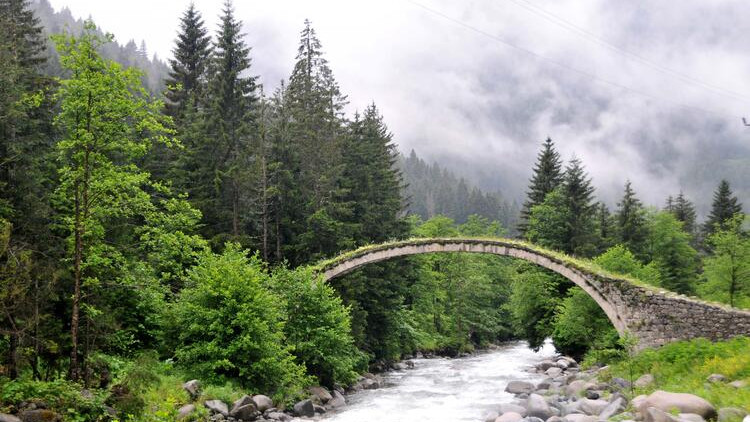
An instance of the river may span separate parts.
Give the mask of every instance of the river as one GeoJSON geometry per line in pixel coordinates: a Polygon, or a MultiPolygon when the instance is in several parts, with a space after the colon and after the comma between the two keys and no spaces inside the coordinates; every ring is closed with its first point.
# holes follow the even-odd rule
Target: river
{"type": "Polygon", "coordinates": [[[535,354],[523,341],[504,344],[498,348],[467,357],[454,359],[440,358],[414,360],[415,369],[387,372],[384,376],[386,387],[373,390],[366,390],[347,396],[348,405],[335,413],[327,416],[322,420],[329,422],[410,422],[426,421],[435,422],[480,421],[489,411],[496,410],[499,404],[512,402],[514,396],[503,391],[510,380],[520,380],[541,381],[545,376],[526,372],[526,368],[555,354],[554,348],[549,342],[535,354]]]}

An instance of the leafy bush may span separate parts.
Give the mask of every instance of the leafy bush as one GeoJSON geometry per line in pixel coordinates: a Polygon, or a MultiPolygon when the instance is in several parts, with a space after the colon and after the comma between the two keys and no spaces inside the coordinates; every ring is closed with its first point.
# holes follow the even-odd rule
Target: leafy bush
{"type": "Polygon", "coordinates": [[[268,289],[265,283],[268,276],[261,261],[257,257],[250,258],[236,244],[229,244],[221,255],[206,252],[189,274],[189,284],[181,293],[167,316],[167,335],[176,339],[175,354],[178,364],[188,372],[207,382],[223,384],[232,380],[250,389],[276,395],[280,398],[298,390],[307,382],[303,367],[297,364],[284,337],[284,316],[283,301],[268,289]]]}
{"type": "Polygon", "coordinates": [[[66,420],[87,421],[98,421],[100,417],[106,413],[104,402],[104,393],[92,390],[92,396],[85,396],[81,394],[82,389],[80,385],[64,380],[47,381],[19,380],[14,381],[0,380],[0,413],[11,411],[23,402],[44,402],[48,408],[64,416],[66,420]]]}
{"type": "Polygon", "coordinates": [[[589,349],[609,349],[615,347],[619,335],[604,312],[599,306],[585,291],[578,287],[574,287],[568,292],[568,296],[564,299],[558,310],[558,314],[555,318],[552,338],[556,348],[563,353],[579,358],[589,349]]]}
{"type": "Polygon", "coordinates": [[[293,270],[282,267],[273,272],[272,284],[274,291],[284,299],[287,320],[284,329],[288,343],[292,348],[292,352],[306,367],[308,372],[318,378],[319,383],[330,386],[337,382],[346,384],[355,380],[358,375],[354,368],[366,366],[365,356],[355,347],[351,332],[349,309],[343,305],[342,301],[332,288],[320,277],[307,268],[301,268],[293,270]]]}

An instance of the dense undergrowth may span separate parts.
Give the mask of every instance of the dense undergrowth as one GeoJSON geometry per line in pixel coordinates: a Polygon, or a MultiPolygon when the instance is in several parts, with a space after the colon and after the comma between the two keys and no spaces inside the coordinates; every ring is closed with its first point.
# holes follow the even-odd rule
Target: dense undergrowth
{"type": "Polygon", "coordinates": [[[648,349],[631,356],[623,352],[604,353],[592,351],[583,363],[588,366],[595,362],[610,364],[610,370],[605,373],[605,377],[620,377],[632,382],[645,373],[653,375],[655,382],[644,388],[633,388],[632,395],[648,394],[656,390],[689,393],[703,397],[717,408],[726,407],[738,407],[750,412],[750,337],[738,337],[727,341],[717,342],[701,339],[671,343],[657,349],[648,349]],[[713,374],[720,374],[727,378],[725,382],[710,382],[706,379],[713,374]],[[739,388],[729,385],[733,381],[745,381],[746,385],[739,388]]]}

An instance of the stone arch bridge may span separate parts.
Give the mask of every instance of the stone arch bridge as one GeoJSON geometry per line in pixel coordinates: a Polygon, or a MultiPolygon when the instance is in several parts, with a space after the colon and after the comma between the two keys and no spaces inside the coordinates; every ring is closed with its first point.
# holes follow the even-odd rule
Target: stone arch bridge
{"type": "Polygon", "coordinates": [[[590,262],[578,260],[568,256],[526,243],[504,239],[433,238],[400,241],[363,247],[318,264],[317,269],[327,281],[346,274],[365,265],[398,257],[421,254],[447,252],[479,253],[511,257],[529,261],[562,275],[587,292],[604,311],[619,333],[629,332],[638,339],[638,348],[655,347],[674,341],[701,337],[713,340],[724,339],[739,335],[750,335],[750,311],[702,301],[673,293],[626,278],[608,273],[590,262]]]}

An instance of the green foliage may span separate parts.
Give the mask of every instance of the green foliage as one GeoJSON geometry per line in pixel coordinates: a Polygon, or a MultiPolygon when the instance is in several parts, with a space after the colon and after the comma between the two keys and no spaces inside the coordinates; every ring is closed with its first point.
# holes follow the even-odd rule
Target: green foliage
{"type": "Polygon", "coordinates": [[[578,287],[574,287],[568,291],[568,295],[559,306],[554,322],[552,337],[555,347],[563,353],[580,358],[588,349],[605,349],[614,348],[619,336],[604,312],[594,300],[584,291],[578,287]]]}
{"type": "Polygon", "coordinates": [[[527,221],[531,219],[534,207],[542,204],[550,193],[554,191],[563,183],[564,175],[562,169],[562,162],[559,154],[556,150],[554,144],[549,137],[543,144],[543,148],[539,153],[533,169],[533,174],[527,194],[527,198],[523,205],[521,213],[521,223],[518,229],[525,234],[527,221]]]}
{"type": "Polygon", "coordinates": [[[285,304],[286,320],[284,327],[285,343],[291,346],[291,350],[299,362],[307,367],[307,372],[318,378],[318,383],[332,387],[336,383],[345,385],[354,381],[357,376],[357,369],[363,369],[364,355],[355,347],[351,332],[349,309],[344,306],[341,299],[330,286],[308,268],[292,270],[281,267],[274,270],[271,285],[274,292],[283,299],[285,304]]]}
{"type": "Polygon", "coordinates": [[[568,247],[567,240],[568,229],[567,228],[567,223],[570,217],[566,199],[562,189],[557,189],[549,193],[541,204],[533,206],[531,209],[526,228],[526,237],[529,241],[544,247],[562,251],[568,247]]]}
{"type": "Polygon", "coordinates": [[[561,285],[565,285],[558,276],[552,274],[531,264],[518,264],[518,273],[514,278],[512,284],[512,292],[507,306],[510,310],[512,324],[516,334],[528,341],[530,346],[535,350],[542,346],[545,339],[553,334],[555,314],[561,300],[560,295],[561,285]]]}
{"type": "Polygon", "coordinates": [[[102,414],[106,414],[104,400],[106,395],[93,389],[91,397],[85,397],[81,392],[81,385],[63,380],[46,381],[20,380],[10,381],[0,378],[0,412],[7,412],[17,408],[23,402],[44,402],[52,410],[64,416],[66,420],[77,421],[98,421],[102,414]]]}
{"type": "Polygon", "coordinates": [[[704,235],[707,239],[716,230],[726,229],[725,224],[730,221],[737,214],[742,212],[742,204],[739,203],[737,197],[733,195],[728,181],[723,179],[714,193],[712,208],[710,213],[704,225],[704,235]]]}
{"type": "Polygon", "coordinates": [[[701,296],[709,299],[727,303],[731,306],[750,308],[750,238],[741,226],[745,219],[745,214],[738,214],[730,220],[726,222],[723,229],[719,229],[709,236],[707,242],[710,246],[713,254],[705,259],[704,270],[706,281],[700,284],[698,290],[701,296]]]}
{"type": "Polygon", "coordinates": [[[639,260],[646,261],[645,244],[647,233],[645,210],[640,200],[637,198],[630,181],[626,181],[624,195],[618,204],[618,208],[615,216],[617,224],[617,231],[616,242],[625,245],[639,260]]]}
{"type": "Polygon", "coordinates": [[[282,299],[267,289],[267,274],[263,264],[255,257],[250,258],[236,244],[228,244],[221,255],[205,252],[199,262],[189,273],[189,284],[180,294],[166,318],[169,325],[167,336],[175,341],[174,353],[179,365],[187,371],[205,380],[216,383],[235,381],[246,387],[283,396],[288,395],[300,388],[307,382],[303,367],[295,361],[290,345],[286,344],[284,336],[284,312],[282,299]]]}
{"type": "Polygon", "coordinates": [[[630,276],[646,283],[656,286],[660,285],[660,274],[655,265],[651,264],[645,266],[623,245],[617,245],[610,248],[601,255],[594,259],[594,263],[611,272],[630,276]]]}
{"type": "Polygon", "coordinates": [[[730,380],[750,380],[750,340],[746,337],[738,337],[731,340],[718,342],[701,339],[671,343],[656,349],[645,349],[630,359],[622,357],[611,362],[611,375],[627,378],[632,370],[635,378],[648,372],[654,376],[656,382],[645,389],[636,389],[635,394],[649,393],[657,389],[695,394],[708,400],[717,408],[735,406],[750,411],[750,387],[736,388],[723,383],[707,383],[706,379],[709,375],[717,373],[724,375],[730,380]]]}
{"type": "Polygon", "coordinates": [[[651,262],[659,272],[661,285],[667,289],[680,293],[687,294],[694,292],[697,275],[697,252],[690,246],[691,238],[689,234],[684,231],[680,222],[670,212],[658,212],[648,216],[648,233],[645,251],[651,262]]]}

